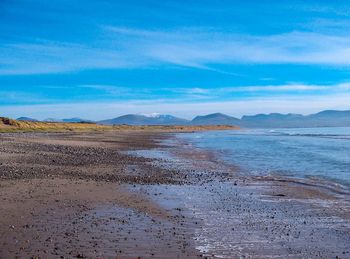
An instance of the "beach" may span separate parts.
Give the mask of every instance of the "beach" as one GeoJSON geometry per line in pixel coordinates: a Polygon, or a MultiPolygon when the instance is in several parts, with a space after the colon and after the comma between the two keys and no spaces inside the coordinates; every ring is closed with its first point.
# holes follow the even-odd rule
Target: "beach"
{"type": "Polygon", "coordinates": [[[350,195],[342,189],[332,188],[315,180],[302,180],[285,177],[267,177],[238,174],[238,168],[217,158],[217,154],[205,149],[197,148],[172,132],[110,131],[111,132],[61,133],[0,133],[0,199],[1,203],[0,222],[0,258],[37,258],[190,258],[207,257],[230,258],[337,258],[350,258],[350,195]]]}

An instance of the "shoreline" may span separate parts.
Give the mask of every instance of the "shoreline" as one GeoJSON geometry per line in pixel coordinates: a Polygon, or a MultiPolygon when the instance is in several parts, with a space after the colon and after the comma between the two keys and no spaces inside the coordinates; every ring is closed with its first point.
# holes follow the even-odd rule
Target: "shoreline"
{"type": "MultiPolygon", "coordinates": [[[[221,188],[238,189],[243,200],[250,196],[255,198],[247,202],[241,202],[247,207],[246,211],[259,211],[256,215],[247,215],[253,219],[245,231],[258,222],[263,223],[269,222],[266,227],[266,231],[272,227],[281,229],[280,237],[274,237],[272,242],[267,242],[262,248],[258,246],[237,256],[237,250],[220,247],[201,251],[207,256],[212,254],[222,257],[230,258],[243,256],[264,257],[261,249],[267,246],[273,247],[264,256],[282,258],[292,255],[298,258],[315,257],[328,258],[332,256],[342,258],[350,253],[346,240],[350,238],[350,197],[348,192],[337,189],[337,183],[330,181],[320,183],[317,179],[297,178],[278,176],[261,176],[241,175],[238,168],[218,158],[218,154],[213,151],[195,147],[182,138],[177,139],[174,135],[170,135],[171,142],[165,141],[165,148],[158,148],[154,155],[148,153],[147,157],[157,157],[161,160],[160,165],[166,168],[176,167],[193,172],[197,180],[196,185],[204,185],[203,193],[208,189],[220,188],[214,191],[219,193],[221,188]],[[197,170],[215,174],[214,178],[207,180],[212,177],[205,176],[202,182],[203,173],[195,174],[197,170]],[[278,225],[275,221],[275,215],[281,209],[283,215],[278,225]],[[278,204],[277,208],[272,206],[270,211],[268,203],[278,204]],[[339,231],[343,232],[341,236],[333,235],[339,231]],[[299,208],[301,212],[294,212],[294,208],[299,208]],[[304,232],[304,241],[299,237],[304,232]],[[285,243],[280,247],[275,243],[285,243]],[[158,150],[163,150],[164,154],[160,154],[158,150]],[[289,230],[284,233],[286,226],[289,230]],[[267,216],[270,212],[274,216],[267,216]],[[223,182],[222,187],[217,187],[223,182]],[[344,251],[337,255],[340,250],[344,251]],[[252,207],[250,203],[255,203],[252,207]],[[260,218],[265,218],[265,222],[260,218]],[[342,246],[337,242],[342,242],[342,246]],[[333,238],[338,240],[336,243],[333,238]],[[226,256],[223,251],[228,253],[226,256]]],[[[277,233],[269,234],[259,232],[256,236],[265,235],[268,241],[271,237],[277,233]]],[[[225,230],[223,225],[223,229],[219,229],[212,234],[221,233],[225,230]]],[[[234,249],[244,250],[239,243],[234,249]]],[[[225,191],[220,198],[230,196],[225,191]]],[[[187,190],[183,193],[190,196],[191,190],[187,190]]],[[[208,225],[218,224],[209,220],[208,225]]],[[[218,243],[218,239],[213,239],[213,244],[218,243]]],[[[239,222],[244,222],[245,218],[241,217],[239,222]]],[[[252,239],[250,244],[254,244],[256,240],[252,239]]],[[[206,202],[199,200],[194,203],[206,202]]],[[[190,202],[197,198],[192,197],[190,202]]],[[[205,240],[211,237],[206,236],[205,240]]],[[[235,219],[235,224],[239,223],[235,219]]]]}
{"type": "Polygon", "coordinates": [[[259,175],[250,175],[238,166],[221,159],[222,154],[221,153],[211,149],[210,150],[195,146],[189,141],[182,138],[178,138],[172,133],[167,139],[172,139],[177,143],[174,145],[178,147],[179,151],[171,151],[172,155],[185,159],[190,157],[196,160],[202,156],[202,160],[206,160],[212,163],[218,164],[226,170],[234,173],[235,179],[256,181],[277,183],[284,183],[292,185],[300,185],[300,187],[311,188],[318,188],[322,192],[330,193],[335,196],[338,195],[348,195],[350,198],[350,185],[340,183],[340,182],[330,178],[316,177],[312,176],[308,177],[298,177],[275,174],[259,175]],[[180,148],[184,146],[187,148],[180,148]],[[192,155],[197,153],[197,155],[192,155]]]}
{"type": "Polygon", "coordinates": [[[236,168],[227,165],[205,150],[191,149],[182,142],[177,143],[173,133],[127,132],[101,132],[95,133],[0,134],[1,145],[0,150],[0,200],[2,204],[0,238],[0,257],[19,257],[38,256],[46,258],[66,257],[91,258],[119,257],[126,258],[162,258],[207,256],[212,257],[284,257],[290,255],[294,257],[348,257],[350,249],[347,244],[350,237],[350,201],[329,195],[320,187],[266,179],[238,176],[236,168]]]}
{"type": "Polygon", "coordinates": [[[170,214],[132,188],[138,184],[145,185],[178,183],[182,181],[171,172],[149,165],[151,159],[136,158],[120,153],[124,150],[155,147],[156,143],[152,139],[153,133],[135,133],[41,134],[0,135],[1,144],[0,151],[0,180],[1,190],[0,199],[2,207],[0,221],[0,257],[7,258],[15,257],[70,258],[101,258],[121,256],[125,258],[135,258],[136,255],[144,257],[153,257],[152,255],[165,255],[170,258],[180,255],[195,257],[199,253],[188,244],[187,233],[177,227],[184,219],[176,214],[170,214]],[[168,254],[163,253],[167,250],[168,254]]]}

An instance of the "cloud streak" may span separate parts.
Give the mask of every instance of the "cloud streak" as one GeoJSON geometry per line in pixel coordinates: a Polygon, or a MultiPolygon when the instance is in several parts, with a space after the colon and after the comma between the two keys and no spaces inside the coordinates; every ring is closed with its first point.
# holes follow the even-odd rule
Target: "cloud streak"
{"type": "MultiPolygon", "coordinates": [[[[179,40],[176,44],[165,42],[150,46],[148,52],[153,57],[168,62],[181,65],[188,65],[195,64],[198,66],[203,66],[213,64],[252,63],[271,64],[281,64],[285,63],[292,64],[311,64],[334,65],[349,65],[350,51],[350,38],[346,37],[334,37],[326,35],[309,33],[295,32],[285,34],[266,36],[225,35],[215,37],[213,41],[197,39],[195,35],[193,41],[179,40]]],[[[209,33],[206,38],[211,39],[209,33]]]]}
{"type": "Polygon", "coordinates": [[[181,29],[170,31],[152,31],[115,27],[110,26],[105,28],[108,31],[129,38],[131,46],[135,44],[142,47],[143,53],[138,53],[144,55],[154,60],[186,66],[203,67],[213,64],[252,63],[270,64],[277,63],[300,64],[343,65],[350,65],[350,37],[342,35],[337,36],[317,33],[294,31],[287,33],[261,36],[240,34],[232,34],[225,32],[215,31],[209,28],[203,28],[181,29]]]}
{"type": "Polygon", "coordinates": [[[194,88],[183,88],[167,89],[179,94],[188,95],[195,95],[208,98],[212,97],[214,98],[233,97],[237,93],[242,94],[246,93],[255,96],[259,96],[274,93],[274,94],[293,93],[297,93],[300,95],[319,95],[332,94],[347,93],[350,89],[350,83],[343,83],[331,85],[320,85],[298,84],[292,83],[294,84],[274,85],[268,85],[246,86],[221,87],[209,88],[202,88],[198,87],[194,88]]]}
{"type": "MultiPolygon", "coordinates": [[[[100,47],[89,46],[85,44],[80,44],[42,40],[35,40],[30,42],[0,45],[0,52],[2,57],[0,61],[0,75],[34,74],[57,73],[97,68],[99,69],[108,68],[124,68],[132,66],[132,61],[126,58],[124,54],[118,52],[112,49],[104,49],[102,46],[100,47]]],[[[141,60],[139,60],[140,64],[141,66],[141,60]]]]}
{"type": "Polygon", "coordinates": [[[63,86],[41,86],[35,91],[24,91],[26,90],[15,91],[9,87],[0,91],[1,96],[3,97],[0,106],[1,107],[8,104],[21,104],[25,103],[30,104],[61,103],[63,102],[68,103],[73,101],[78,102],[92,102],[96,100],[103,100],[107,102],[116,101],[116,102],[125,101],[152,101],[163,100],[166,102],[204,102],[222,100],[228,101],[241,99],[243,101],[252,98],[264,98],[278,96],[282,97],[289,96],[330,96],[340,94],[350,94],[350,83],[343,83],[328,85],[305,84],[289,83],[291,84],[273,85],[265,85],[231,86],[223,87],[219,86],[207,88],[186,86],[182,87],[148,87],[144,86],[130,87],[115,85],[92,84],[63,86]],[[69,98],[63,98],[61,94],[66,92],[70,92],[69,98]]]}
{"type": "Polygon", "coordinates": [[[221,72],[213,67],[219,64],[301,64],[339,66],[350,66],[350,38],[346,35],[332,35],[295,31],[287,33],[263,36],[239,34],[233,34],[226,32],[215,31],[210,28],[182,28],[171,30],[150,30],[109,26],[105,26],[100,29],[104,40],[94,40],[93,42],[81,44],[37,39],[21,43],[4,43],[0,45],[0,52],[2,57],[0,61],[0,74],[20,74],[53,73],[90,69],[119,68],[128,68],[170,65],[174,65],[204,69],[221,72]]]}
{"type": "Polygon", "coordinates": [[[78,103],[42,105],[8,105],[0,107],[4,116],[14,117],[27,116],[42,119],[49,117],[53,117],[62,118],[68,116],[75,116],[87,119],[93,119],[98,120],[116,117],[124,114],[133,113],[141,114],[160,113],[165,114],[167,113],[190,119],[195,115],[206,114],[214,112],[223,112],[238,117],[251,114],[276,112],[287,113],[300,113],[304,114],[317,112],[321,110],[330,109],[346,110],[350,108],[349,102],[350,94],[336,94],[328,96],[279,97],[251,98],[245,100],[227,101],[210,101],[197,103],[189,102],[169,102],[169,100],[147,101],[131,101],[78,103]]]}

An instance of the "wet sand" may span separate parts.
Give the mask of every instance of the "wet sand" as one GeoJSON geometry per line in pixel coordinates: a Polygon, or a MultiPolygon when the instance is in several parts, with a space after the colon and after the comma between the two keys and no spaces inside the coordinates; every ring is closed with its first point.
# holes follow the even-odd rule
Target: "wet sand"
{"type": "Polygon", "coordinates": [[[49,258],[165,258],[203,257],[252,258],[350,258],[350,201],[348,192],[288,179],[255,178],[238,175],[235,168],[224,164],[211,153],[196,149],[166,133],[125,132],[121,133],[110,132],[106,133],[52,133],[0,134],[0,201],[1,205],[0,220],[0,258],[28,258],[32,257],[49,258]]]}
{"type": "Polygon", "coordinates": [[[183,181],[178,172],[158,168],[151,164],[152,159],[138,158],[120,153],[126,150],[152,148],[156,145],[152,133],[127,133],[51,134],[2,134],[0,152],[0,198],[1,204],[0,258],[12,258],[16,256],[23,258],[37,257],[46,258],[73,258],[101,258],[121,256],[133,258],[137,256],[148,257],[159,256],[168,258],[200,255],[190,244],[190,233],[178,227],[185,220],[176,213],[170,213],[162,208],[140,193],[132,190],[136,185],[179,184],[183,181]]]}

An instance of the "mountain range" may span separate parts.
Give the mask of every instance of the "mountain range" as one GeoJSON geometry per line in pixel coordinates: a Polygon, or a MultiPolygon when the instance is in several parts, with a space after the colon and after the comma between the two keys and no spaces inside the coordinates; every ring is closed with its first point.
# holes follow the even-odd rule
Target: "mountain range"
{"type": "Polygon", "coordinates": [[[112,119],[105,120],[97,122],[100,124],[109,125],[119,124],[138,125],[186,125],[190,123],[188,120],[175,117],[176,116],[168,115],[163,115],[159,114],[151,115],[145,115],[127,114],[129,115],[125,115],[112,119]]]}
{"type": "MultiPolygon", "coordinates": [[[[326,110],[318,113],[309,115],[293,114],[292,113],[286,114],[275,113],[267,114],[260,114],[248,116],[244,116],[240,119],[235,117],[220,113],[215,113],[202,116],[196,116],[193,120],[188,120],[169,115],[156,114],[146,115],[130,114],[107,120],[95,121],[95,123],[106,125],[118,125],[122,124],[135,125],[233,125],[248,128],[273,128],[310,127],[350,127],[350,110],[346,111],[326,110]]],[[[48,119],[43,121],[52,122],[93,122],[79,118],[71,118],[69,119],[48,119]]],[[[17,120],[39,121],[35,119],[26,117],[22,117],[17,120]]]]}
{"type": "Polygon", "coordinates": [[[20,117],[16,119],[19,121],[24,121],[37,122],[38,120],[32,118],[26,117],[20,117]]]}
{"type": "Polygon", "coordinates": [[[240,124],[240,120],[236,118],[225,114],[219,113],[214,113],[212,114],[211,114],[203,116],[196,116],[190,123],[190,124],[197,125],[238,125],[240,124]]]}
{"type": "Polygon", "coordinates": [[[47,122],[56,122],[73,123],[89,122],[93,122],[94,121],[88,120],[87,120],[79,118],[74,118],[58,119],[52,118],[48,118],[42,121],[47,122]]]}

